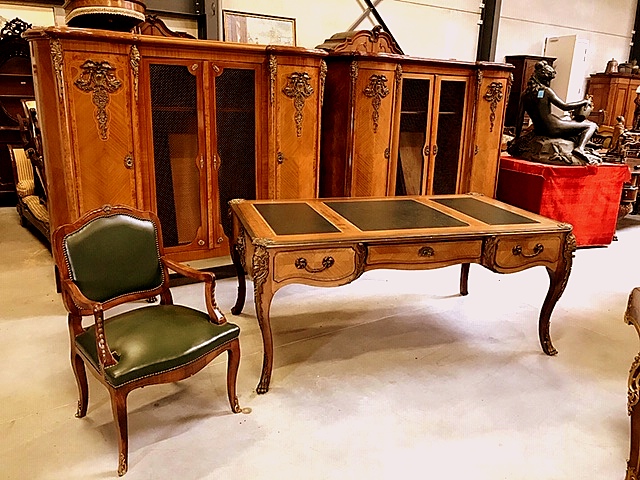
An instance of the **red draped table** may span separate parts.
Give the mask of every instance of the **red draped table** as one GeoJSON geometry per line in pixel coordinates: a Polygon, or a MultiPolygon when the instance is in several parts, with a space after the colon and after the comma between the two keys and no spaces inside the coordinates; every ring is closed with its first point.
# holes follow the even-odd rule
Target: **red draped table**
{"type": "Polygon", "coordinates": [[[526,210],[573,225],[573,230],[578,246],[600,246],[609,245],[614,237],[623,185],[631,176],[628,166],[624,164],[609,164],[578,166],[553,166],[504,156],[501,157],[497,191],[497,199],[526,210]]]}

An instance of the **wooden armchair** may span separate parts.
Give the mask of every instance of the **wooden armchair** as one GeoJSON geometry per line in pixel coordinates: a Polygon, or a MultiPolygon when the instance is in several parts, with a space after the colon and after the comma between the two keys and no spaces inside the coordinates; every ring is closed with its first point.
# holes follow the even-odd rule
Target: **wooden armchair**
{"type": "Polygon", "coordinates": [[[234,413],[240,412],[236,392],[236,381],[240,355],[238,326],[227,321],[215,303],[215,278],[212,273],[195,270],[164,257],[160,227],[157,215],[123,206],[105,206],[86,214],[72,224],[60,226],[52,235],[52,248],[55,261],[60,273],[62,296],[68,315],[72,365],[79,392],[77,417],[85,416],[88,404],[88,389],[86,368],[108,389],[119,439],[119,475],[126,473],[128,467],[127,396],[132,390],[152,384],[175,382],[193,375],[223,352],[228,352],[227,381],[228,400],[234,413]],[[168,269],[203,282],[207,313],[183,306],[173,305],[168,269]],[[154,300],[160,296],[160,304],[143,306],[106,318],[105,312],[115,306],[134,301],[154,300]],[[82,327],[83,316],[92,316],[94,321],[89,327],[82,327]]]}
{"type": "Polygon", "coordinates": [[[10,159],[12,166],[17,195],[17,202],[16,206],[20,219],[21,224],[24,228],[29,224],[33,225],[44,237],[48,243],[50,235],[50,226],[48,209],[41,196],[38,194],[37,187],[39,183],[32,162],[24,148],[12,145],[8,145],[10,159]]]}
{"type": "Polygon", "coordinates": [[[39,196],[43,205],[47,205],[47,189],[45,169],[43,154],[42,137],[41,130],[39,125],[35,100],[28,100],[22,99],[23,115],[17,115],[20,123],[20,128],[25,150],[33,166],[35,175],[36,187],[35,194],[39,196]]]}

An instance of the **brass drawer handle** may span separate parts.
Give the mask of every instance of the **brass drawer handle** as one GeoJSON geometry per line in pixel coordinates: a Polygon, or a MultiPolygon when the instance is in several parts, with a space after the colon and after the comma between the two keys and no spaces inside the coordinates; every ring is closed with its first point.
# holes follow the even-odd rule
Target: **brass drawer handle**
{"type": "Polygon", "coordinates": [[[421,257],[431,257],[435,255],[435,252],[433,248],[428,246],[426,246],[419,249],[418,254],[421,257]]]}
{"type": "Polygon", "coordinates": [[[514,247],[513,246],[512,252],[514,256],[519,256],[519,255],[525,258],[531,258],[535,257],[544,251],[544,246],[538,242],[533,249],[533,253],[531,254],[527,254],[523,253],[523,249],[522,246],[518,245],[514,247]]]}
{"type": "Polygon", "coordinates": [[[306,259],[302,257],[296,259],[295,263],[296,269],[303,269],[310,273],[319,273],[329,268],[334,265],[335,261],[333,257],[327,255],[322,261],[322,267],[318,268],[313,268],[308,266],[308,263],[306,259]]]}

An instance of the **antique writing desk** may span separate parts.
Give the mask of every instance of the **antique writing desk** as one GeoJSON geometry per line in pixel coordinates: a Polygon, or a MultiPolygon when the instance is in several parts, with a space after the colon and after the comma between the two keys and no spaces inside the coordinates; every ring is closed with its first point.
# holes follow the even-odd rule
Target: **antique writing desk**
{"type": "Polygon", "coordinates": [[[431,269],[462,263],[460,293],[466,296],[469,263],[478,263],[497,273],[512,273],[536,266],[545,266],[550,276],[550,286],[542,307],[539,320],[539,336],[543,351],[550,356],[557,353],[551,342],[549,331],[550,315],[567,282],[576,245],[571,225],[554,221],[483,196],[471,195],[326,199],[283,201],[254,201],[234,200],[230,202],[233,229],[232,256],[238,275],[238,299],[231,312],[236,315],[242,311],[246,296],[245,272],[253,278],[256,313],[263,337],[264,355],[262,373],[256,392],[264,393],[268,390],[273,364],[273,345],[269,314],[271,301],[276,291],[287,284],[298,283],[316,286],[340,286],[355,280],[365,271],[378,268],[397,269],[431,269]]]}

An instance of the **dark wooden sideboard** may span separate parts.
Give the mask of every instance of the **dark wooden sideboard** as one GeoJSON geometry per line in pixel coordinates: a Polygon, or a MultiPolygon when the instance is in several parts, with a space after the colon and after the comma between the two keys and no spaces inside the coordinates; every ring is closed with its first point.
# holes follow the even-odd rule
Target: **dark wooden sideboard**
{"type": "Polygon", "coordinates": [[[527,86],[529,80],[534,72],[535,66],[538,62],[544,60],[552,66],[557,58],[551,57],[531,55],[513,55],[505,57],[505,61],[514,66],[514,79],[505,115],[505,127],[511,127],[516,135],[514,136],[519,136],[524,124],[528,123],[528,117],[525,112],[521,101],[521,96],[527,86]]]}

